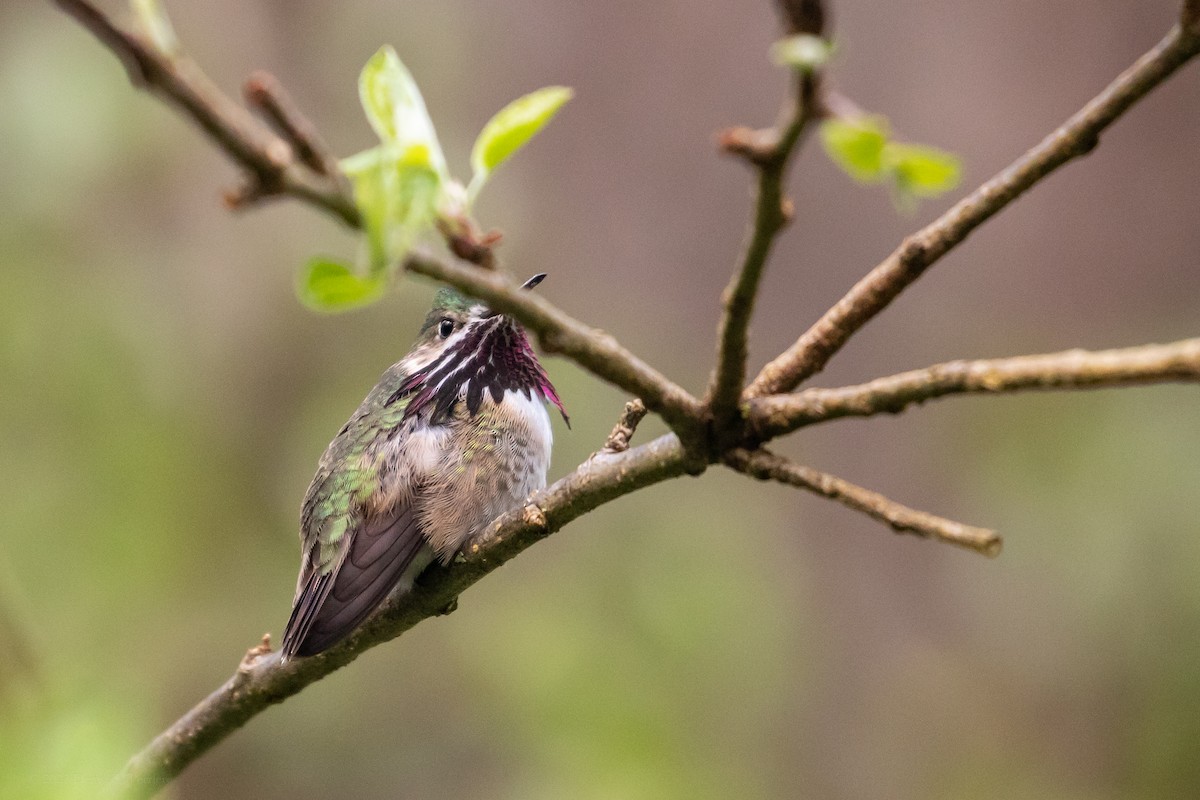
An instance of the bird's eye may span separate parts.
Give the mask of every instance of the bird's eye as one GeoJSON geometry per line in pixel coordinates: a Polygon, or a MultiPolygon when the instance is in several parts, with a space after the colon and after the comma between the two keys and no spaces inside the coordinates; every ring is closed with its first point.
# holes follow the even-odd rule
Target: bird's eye
{"type": "Polygon", "coordinates": [[[441,338],[446,339],[453,333],[455,325],[453,321],[449,319],[442,319],[439,325],[438,331],[441,338]]]}

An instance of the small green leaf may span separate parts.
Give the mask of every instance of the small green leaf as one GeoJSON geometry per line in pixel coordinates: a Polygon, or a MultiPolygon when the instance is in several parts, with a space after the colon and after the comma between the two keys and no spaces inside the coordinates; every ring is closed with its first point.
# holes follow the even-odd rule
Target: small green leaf
{"type": "Polygon", "coordinates": [[[861,182],[877,182],[883,179],[884,165],[883,155],[888,135],[888,124],[886,118],[879,116],[863,116],[851,120],[834,118],[826,120],[821,126],[821,137],[825,150],[833,162],[853,178],[861,182]]]}
{"type": "Polygon", "coordinates": [[[957,186],[961,176],[961,161],[956,155],[936,148],[922,145],[891,142],[884,147],[883,160],[887,170],[892,173],[898,190],[919,197],[930,197],[939,195],[957,186]]]}
{"type": "Polygon", "coordinates": [[[343,160],[342,169],[351,181],[354,191],[355,202],[362,216],[367,240],[371,273],[378,273],[397,260],[420,234],[431,224],[437,212],[443,184],[442,178],[432,165],[428,149],[418,143],[405,148],[385,145],[362,152],[343,160]]]}
{"type": "Polygon", "coordinates": [[[808,73],[825,65],[829,60],[833,52],[832,43],[818,36],[810,34],[799,34],[777,41],[771,46],[770,53],[772,59],[778,66],[785,66],[808,73]]]}
{"type": "Polygon", "coordinates": [[[487,122],[473,146],[471,156],[471,164],[474,173],[469,191],[470,196],[474,197],[492,171],[522,147],[548,123],[562,106],[573,96],[573,91],[567,87],[551,86],[537,90],[509,103],[487,122]]]}
{"type": "Polygon", "coordinates": [[[360,98],[369,121],[383,143],[399,145],[405,151],[413,147],[421,147],[431,167],[441,175],[446,175],[446,166],[433,125],[420,92],[413,77],[390,46],[385,46],[375,53],[362,70],[359,81],[360,98]]]}
{"type": "Polygon", "coordinates": [[[370,304],[381,296],[385,287],[385,279],[383,275],[362,276],[356,275],[345,265],[327,258],[317,257],[309,261],[301,271],[297,285],[297,293],[304,304],[315,310],[327,312],[343,311],[370,304]]]}
{"type": "Polygon", "coordinates": [[[343,171],[351,181],[356,205],[363,219],[363,227],[367,242],[370,263],[376,268],[386,265],[389,260],[388,234],[395,195],[394,172],[385,168],[382,147],[365,151],[342,161],[343,171]]]}
{"type": "MultiPolygon", "coordinates": [[[[400,160],[394,165],[396,190],[390,234],[394,257],[398,257],[407,251],[417,237],[433,224],[437,214],[443,186],[442,178],[425,159],[409,158],[400,160]]],[[[410,149],[407,155],[412,156],[414,150],[410,149]]]]}

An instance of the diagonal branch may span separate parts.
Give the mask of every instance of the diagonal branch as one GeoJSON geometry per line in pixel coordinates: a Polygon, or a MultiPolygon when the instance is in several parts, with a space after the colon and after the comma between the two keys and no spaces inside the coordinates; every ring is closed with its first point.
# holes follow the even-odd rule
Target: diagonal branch
{"type": "MultiPolygon", "coordinates": [[[[137,35],[123,31],[86,0],[54,0],[123,60],[134,83],[149,89],[197,123],[230,158],[251,173],[254,183],[242,197],[283,193],[311,203],[358,227],[360,220],[343,178],[311,125],[302,119],[283,91],[269,76],[255,75],[247,87],[256,105],[298,145],[303,160],[297,160],[296,148],[223,93],[188,59],[163,53],[137,35]]],[[[522,291],[500,273],[463,265],[438,262],[428,255],[414,254],[404,265],[408,270],[447,282],[515,317],[538,337],[545,350],[566,356],[599,377],[639,397],[690,444],[696,439],[701,405],[690,394],[621,346],[612,336],[584,325],[537,295],[522,291]]],[[[692,472],[703,465],[691,465],[692,472]]]]}
{"type": "Polygon", "coordinates": [[[745,382],[748,353],[748,329],[763,272],[776,237],[791,218],[790,203],[783,195],[783,185],[792,154],[808,125],[818,114],[819,76],[810,73],[797,75],[796,85],[783,114],[784,121],[777,130],[754,132],[737,129],[724,133],[722,141],[723,148],[744,155],[759,171],[754,217],[748,242],[740,266],[723,294],[724,313],[719,326],[716,363],[710,381],[707,399],[713,420],[719,430],[735,417],[739,398],[745,382]]]}
{"type": "Polygon", "coordinates": [[[116,797],[149,798],[206,751],[261,712],[347,664],[372,647],[395,638],[426,618],[445,613],[461,592],[528,547],[587,512],[618,497],[684,473],[684,453],[677,437],[669,434],[621,453],[600,453],[519,508],[502,516],[491,527],[492,540],[481,546],[473,546],[461,560],[445,568],[435,567],[425,572],[415,590],[398,601],[392,600],[345,641],[320,655],[281,663],[277,653],[268,654],[256,647],[229,680],[174,723],[129,761],[110,789],[116,797]]]}
{"type": "Polygon", "coordinates": [[[902,245],[849,291],[785,352],[765,366],[746,391],[749,398],[785,393],[820,371],[849,338],[891,303],[906,288],[980,225],[1060,166],[1089,152],[1098,142],[1099,133],[1200,51],[1200,25],[1185,14],[1185,25],[1177,27],[1055,132],[921,231],[907,238],[902,245]]]}
{"type": "Polygon", "coordinates": [[[516,318],[537,338],[543,350],[568,357],[593,374],[642,399],[648,409],[657,413],[687,442],[696,434],[700,412],[699,402],[686,391],[619,344],[610,334],[590,327],[568,315],[535,292],[523,291],[504,273],[463,264],[441,261],[417,252],[404,262],[405,269],[454,286],[471,296],[487,302],[491,308],[516,318]]]}
{"type": "Polygon", "coordinates": [[[909,533],[970,549],[991,557],[999,556],[1003,542],[996,532],[963,524],[904,506],[877,493],[815,469],[797,464],[763,449],[753,451],[738,449],[726,454],[725,461],[727,466],[761,480],[773,480],[810,491],[839,502],[888,525],[897,533],[909,533]]]}
{"type": "MultiPolygon", "coordinates": [[[[456,286],[525,324],[547,351],[564,354],[592,373],[638,397],[676,432],[627,451],[598,453],[566,477],[493,523],[494,539],[465,553],[460,563],[426,572],[415,592],[389,604],[342,644],[319,656],[283,664],[263,646],[251,650],[233,677],[131,759],[115,788],[126,796],[147,797],[247,720],[428,617],[447,612],[460,592],[525,548],[599,505],[666,479],[702,471],[708,462],[721,460],[752,476],[777,480],[833,497],[898,529],[948,541],[992,554],[1000,546],[996,535],[906,508],[867,490],[762,451],[736,450],[726,440],[702,449],[705,413],[733,428],[745,369],[746,336],[754,299],[772,241],[786,220],[781,186],[787,159],[803,132],[817,88],[815,78],[802,79],[795,112],[778,132],[725,143],[761,167],[758,209],[751,240],[725,301],[717,367],[710,385],[709,408],[602,332],[588,327],[535,294],[518,290],[503,274],[414,254],[403,268],[456,286]]],[[[910,239],[752,383],[749,398],[787,391],[821,368],[846,340],[971,230],[1062,163],[1089,150],[1101,130],[1200,49],[1196,0],[1188,0],[1184,31],[1176,30],[1061,129],[930,227],[910,239]]],[[[140,36],[123,31],[86,0],[54,0],[122,59],[132,78],[199,125],[219,148],[250,174],[252,184],[242,198],[285,194],[315,206],[358,228],[362,222],[343,181],[312,130],[276,87],[251,86],[253,104],[271,121],[265,124],[214,86],[190,60],[158,50],[140,36]]],[[[786,0],[782,5],[798,29],[820,25],[818,0],[786,0]]],[[[752,403],[752,413],[764,416],[776,402],[788,426],[803,416],[789,405],[796,398],[769,398],[752,403]]],[[[919,389],[896,378],[893,403],[907,404],[925,390],[929,397],[972,388],[919,389]]],[[[491,254],[455,246],[454,235],[447,235],[453,250],[468,259],[487,264],[491,254]]],[[[491,242],[470,232],[466,245],[489,248],[491,242]]]]}
{"type": "Polygon", "coordinates": [[[318,174],[296,159],[293,147],[214,85],[195,64],[184,56],[165,54],[140,36],[123,30],[91,3],[81,0],[55,0],[58,6],[73,17],[119,57],[125,66],[132,83],[153,93],[192,120],[232,159],[252,176],[257,195],[288,195],[309,202],[330,212],[355,228],[360,224],[358,212],[352,199],[336,176],[318,174]]]}
{"type": "Polygon", "coordinates": [[[761,442],[808,425],[848,416],[869,416],[882,413],[899,413],[911,405],[952,394],[1011,392],[1025,390],[1084,389],[1169,382],[1200,382],[1200,337],[1162,345],[1149,345],[1102,351],[1071,350],[1062,352],[997,359],[953,361],[877,379],[864,384],[830,389],[816,387],[791,395],[774,396],[751,401],[748,426],[761,442]]]}

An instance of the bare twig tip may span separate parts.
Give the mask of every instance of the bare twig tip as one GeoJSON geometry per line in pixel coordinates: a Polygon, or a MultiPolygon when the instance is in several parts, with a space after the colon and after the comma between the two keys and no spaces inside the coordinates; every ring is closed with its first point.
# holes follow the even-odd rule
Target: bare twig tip
{"type": "Polygon", "coordinates": [[[639,398],[635,398],[626,403],[623,411],[612,431],[607,439],[603,448],[603,452],[618,453],[627,450],[638,425],[647,413],[647,409],[643,401],[639,398]]]}
{"type": "Polygon", "coordinates": [[[776,156],[779,143],[779,133],[774,129],[754,129],[743,126],[737,126],[720,131],[717,135],[717,146],[720,151],[743,158],[756,165],[760,166],[769,162],[776,156]]]}
{"type": "Polygon", "coordinates": [[[260,643],[249,649],[244,656],[239,665],[238,672],[244,674],[252,670],[259,662],[264,657],[272,653],[271,636],[269,632],[263,634],[260,643]]]}
{"type": "Polygon", "coordinates": [[[274,76],[262,70],[255,70],[245,81],[243,88],[244,95],[248,103],[252,105],[260,105],[270,96],[270,86],[276,83],[274,76]]]}
{"type": "Polygon", "coordinates": [[[248,182],[241,185],[223,190],[221,194],[222,201],[226,208],[232,211],[242,210],[252,205],[263,197],[263,190],[261,184],[257,182],[248,182]]]}

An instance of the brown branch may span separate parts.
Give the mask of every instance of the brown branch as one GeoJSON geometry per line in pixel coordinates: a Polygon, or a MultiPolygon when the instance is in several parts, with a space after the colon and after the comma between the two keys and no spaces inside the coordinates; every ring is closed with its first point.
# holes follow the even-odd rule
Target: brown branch
{"type": "Polygon", "coordinates": [[[785,27],[789,34],[800,34],[821,35],[826,26],[826,11],[822,0],[777,0],[776,4],[783,20],[785,27]]]}
{"type": "Polygon", "coordinates": [[[783,120],[777,128],[766,131],[750,131],[739,128],[725,132],[721,138],[722,149],[745,157],[759,170],[754,217],[742,261],[723,294],[724,312],[719,326],[716,364],[710,379],[706,401],[719,439],[723,431],[736,429],[739,396],[745,384],[748,349],[748,329],[761,279],[775,239],[791,217],[791,206],[782,191],[791,157],[809,122],[818,116],[819,75],[799,74],[782,116],[783,120]]]}
{"type": "MultiPolygon", "coordinates": [[[[414,592],[387,605],[346,641],[322,655],[281,664],[266,640],[247,654],[232,678],[159,736],[127,765],[115,788],[129,797],[150,795],[207,750],[271,704],[280,702],[377,644],[392,639],[427,617],[445,613],[462,591],[517,553],[602,503],[669,478],[702,471],[710,461],[722,460],[740,471],[813,490],[881,519],[896,529],[953,542],[992,554],[1000,547],[995,534],[908,509],[877,494],[762,451],[731,449],[726,439],[704,448],[706,414],[733,432],[739,427],[738,394],[745,377],[746,336],[755,296],[773,239],[788,218],[781,186],[788,160],[810,117],[818,113],[816,77],[802,77],[792,112],[778,131],[730,133],[725,147],[750,159],[760,170],[759,198],[749,244],[725,298],[717,367],[710,383],[709,408],[602,332],[587,327],[534,293],[520,291],[504,274],[415,254],[404,262],[405,269],[451,284],[521,321],[548,352],[560,352],[597,376],[644,400],[644,407],[660,414],[676,433],[625,451],[639,414],[631,407],[603,450],[560,481],[493,523],[493,539],[469,550],[457,564],[427,571],[414,592]]],[[[1188,0],[1187,34],[1177,30],[1053,136],[893,254],[791,349],[765,369],[749,390],[760,395],[787,389],[819,370],[842,344],[924,270],[977,226],[1050,171],[1093,146],[1098,132],[1200,49],[1194,0],[1188,0]]],[[[362,222],[335,163],[310,126],[275,85],[250,83],[249,99],[267,119],[271,128],[217,89],[189,59],[159,51],[142,37],[122,30],[86,0],[54,0],[122,59],[134,83],[148,89],[200,126],[220,149],[249,173],[252,183],[239,200],[271,195],[290,195],[336,215],[352,227],[362,222]]],[[[492,265],[492,235],[466,229],[444,234],[456,254],[479,264],[492,265]]],[[[817,0],[784,0],[794,25],[820,27],[817,0]]]]}
{"type": "Polygon", "coordinates": [[[247,657],[232,678],[159,735],[127,764],[112,788],[114,795],[140,799],[154,794],[195,759],[263,710],[292,696],[310,684],[349,663],[370,648],[397,637],[423,620],[441,614],[464,590],[519,553],[593,508],[623,495],[684,473],[684,453],[676,436],[667,435],[619,454],[599,453],[576,470],[493,523],[489,542],[471,547],[462,560],[445,568],[435,567],[424,572],[415,590],[398,601],[392,600],[345,641],[320,655],[281,663],[277,652],[247,657]]]}
{"type": "Polygon", "coordinates": [[[812,424],[848,416],[869,416],[882,413],[898,413],[909,406],[952,394],[1011,392],[1025,390],[1082,389],[1170,382],[1200,382],[1200,337],[1162,345],[1149,345],[1102,351],[1072,350],[1054,353],[985,360],[964,360],[949,362],[873,380],[865,384],[835,388],[811,388],[792,395],[767,397],[750,402],[749,426],[757,440],[764,441],[812,424]]]}
{"type": "Polygon", "coordinates": [[[415,252],[404,263],[405,269],[454,286],[471,296],[487,302],[490,307],[518,319],[538,340],[543,350],[569,357],[593,374],[642,399],[648,409],[657,413],[687,442],[697,436],[701,411],[698,401],[686,391],[620,345],[610,334],[590,327],[563,312],[537,293],[519,290],[514,282],[502,272],[480,269],[472,266],[441,261],[415,252]]]}
{"type": "MultiPolygon", "coordinates": [[[[215,87],[191,61],[161,53],[139,37],[118,28],[103,13],[84,0],[54,0],[124,60],[134,82],[149,89],[196,121],[222,150],[251,173],[254,182],[232,199],[237,203],[267,194],[288,194],[318,205],[356,227],[360,224],[358,213],[339,173],[321,175],[293,157],[296,149],[215,87]]],[[[688,442],[696,441],[700,409],[698,400],[618,344],[612,336],[591,328],[569,316],[535,294],[521,291],[501,274],[455,264],[440,263],[426,254],[413,254],[405,262],[406,269],[444,281],[490,303],[497,310],[512,314],[536,335],[546,351],[563,354],[601,378],[641,398],[688,442]]],[[[255,101],[294,142],[312,150],[309,159],[321,161],[327,170],[334,167],[311,125],[296,111],[280,87],[260,74],[247,87],[255,101]]],[[[475,244],[488,252],[471,260],[491,263],[490,248],[497,238],[494,234],[480,234],[475,244]]],[[[703,465],[693,464],[693,472],[703,465]]]]}
{"type": "Polygon", "coordinates": [[[1181,24],[1186,30],[1190,31],[1192,35],[1200,36],[1200,0],[1184,0],[1181,12],[1181,24]]]}
{"type": "Polygon", "coordinates": [[[332,176],[317,174],[295,158],[293,147],[258,120],[247,110],[220,91],[192,61],[182,56],[164,54],[139,35],[122,30],[94,5],[84,0],[55,0],[57,5],[77,20],[120,58],[133,84],[149,91],[176,108],[198,125],[220,149],[249,173],[252,185],[232,199],[277,195],[291,196],[325,209],[353,227],[360,226],[359,213],[341,181],[332,176]]]}
{"type": "Polygon", "coordinates": [[[970,526],[907,507],[877,493],[815,469],[798,464],[762,449],[751,451],[737,448],[726,455],[725,463],[732,468],[760,480],[773,480],[810,491],[839,502],[888,525],[898,533],[908,533],[970,549],[991,557],[998,556],[1002,548],[1002,538],[994,531],[970,526]]]}
{"type": "Polygon", "coordinates": [[[641,399],[635,398],[625,404],[623,411],[603,447],[603,451],[610,453],[617,453],[626,451],[639,424],[648,411],[641,399]]]}
{"type": "MultiPolygon", "coordinates": [[[[243,86],[243,92],[247,102],[264,117],[271,126],[292,145],[299,160],[318,174],[335,177],[342,175],[338,161],[326,144],[311,121],[307,119],[275,76],[263,70],[258,70],[251,74],[243,86]]],[[[348,196],[349,188],[345,187],[348,196]]]]}
{"type": "Polygon", "coordinates": [[[748,399],[787,392],[821,370],[850,337],[885,308],[924,271],[966,238],[973,230],[1063,164],[1087,153],[1097,144],[1099,134],[1139,100],[1200,51],[1200,32],[1195,24],[1189,29],[1179,25],[1055,132],[924,229],[906,239],[901,246],[857,284],[785,352],[765,366],[746,391],[748,399]]]}

